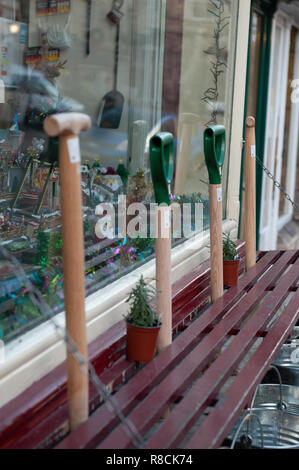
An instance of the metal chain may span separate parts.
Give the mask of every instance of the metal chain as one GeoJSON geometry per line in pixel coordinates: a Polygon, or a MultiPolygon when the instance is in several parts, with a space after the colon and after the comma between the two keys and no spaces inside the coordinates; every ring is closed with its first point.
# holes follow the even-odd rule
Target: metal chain
{"type": "MultiPolygon", "coordinates": [[[[298,213],[299,211],[299,206],[292,200],[290,196],[282,186],[275,178],[272,173],[268,170],[260,159],[256,156],[256,160],[259,165],[270,179],[273,181],[275,187],[282,193],[285,198],[293,207],[298,213]]],[[[209,186],[209,183],[201,179],[199,179],[199,181],[208,186],[209,186]]]]}
{"type": "Polygon", "coordinates": [[[299,206],[292,200],[290,196],[278,181],[276,180],[275,179],[274,175],[267,169],[261,160],[257,157],[256,156],[256,160],[259,165],[270,179],[273,181],[275,187],[279,189],[279,190],[283,195],[287,201],[289,201],[295,210],[299,212],[299,206]]]}
{"type": "Polygon", "coordinates": [[[73,356],[78,363],[83,374],[89,376],[99,395],[102,399],[109,412],[113,413],[117,416],[124,427],[124,430],[131,439],[137,449],[145,449],[146,447],[144,439],[139,433],[134,425],[123,413],[119,407],[117,400],[113,397],[108,389],[99,378],[91,362],[82,355],[66,328],[64,332],[61,326],[55,321],[54,317],[56,314],[45,301],[41,293],[32,283],[26,274],[19,261],[0,244],[0,253],[13,264],[15,268],[16,275],[19,281],[23,283],[33,304],[40,310],[46,320],[50,321],[55,330],[58,337],[65,342],[68,350],[73,356]]]}

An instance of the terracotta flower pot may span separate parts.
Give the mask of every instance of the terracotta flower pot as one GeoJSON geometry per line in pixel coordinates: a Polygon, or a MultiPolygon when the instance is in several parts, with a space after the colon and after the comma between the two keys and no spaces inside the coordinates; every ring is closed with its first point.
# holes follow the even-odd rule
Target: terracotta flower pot
{"type": "Polygon", "coordinates": [[[161,325],[154,327],[143,327],[132,325],[126,322],[127,329],[126,352],[126,356],[128,361],[132,362],[136,362],[145,363],[150,362],[154,358],[156,343],[158,335],[161,325]]]}
{"type": "Polygon", "coordinates": [[[239,264],[240,260],[238,258],[237,260],[229,261],[223,261],[223,279],[224,285],[225,287],[229,287],[236,286],[238,283],[238,278],[239,264]]]}

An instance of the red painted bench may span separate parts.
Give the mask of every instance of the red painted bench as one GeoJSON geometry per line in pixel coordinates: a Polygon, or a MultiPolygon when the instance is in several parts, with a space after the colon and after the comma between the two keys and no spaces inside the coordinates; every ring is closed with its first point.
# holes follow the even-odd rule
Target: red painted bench
{"type": "MultiPolygon", "coordinates": [[[[66,377],[65,364],[62,364],[3,407],[0,414],[0,448],[41,448],[53,447],[68,431],[67,423],[68,415],[66,388],[66,377]]],[[[89,357],[98,375],[111,392],[114,392],[122,387],[125,382],[136,373],[135,365],[126,361],[125,356],[125,322],[121,321],[105,332],[89,345],[89,357]]],[[[197,316],[208,306],[210,298],[210,278],[209,261],[206,261],[197,269],[185,276],[173,285],[173,333],[174,337],[188,327],[197,316]]],[[[98,406],[100,401],[98,394],[91,383],[90,390],[90,413],[98,406]]],[[[244,269],[244,244],[240,243],[238,248],[241,259],[240,268],[240,274],[244,269]]]]}
{"type": "MultiPolygon", "coordinates": [[[[240,278],[238,286],[228,290],[223,297],[208,308],[161,353],[150,363],[143,368],[115,393],[114,399],[118,407],[137,431],[138,436],[128,432],[117,416],[103,404],[92,414],[88,420],[59,444],[56,448],[82,448],[123,449],[143,446],[149,449],[177,448],[194,449],[219,448],[244,408],[249,405],[256,387],[262,380],[277,353],[291,332],[299,317],[299,252],[268,252],[262,254],[256,266],[240,278]],[[168,411],[168,418],[160,419],[168,411]]],[[[193,309],[201,300],[199,290],[197,299],[193,297],[190,302],[194,300],[193,309]]]]}

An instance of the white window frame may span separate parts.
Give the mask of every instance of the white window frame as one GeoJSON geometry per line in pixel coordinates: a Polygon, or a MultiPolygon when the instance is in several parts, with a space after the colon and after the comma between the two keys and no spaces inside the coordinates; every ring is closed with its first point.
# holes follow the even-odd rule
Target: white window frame
{"type": "MultiPolygon", "coordinates": [[[[279,10],[274,16],[272,32],[272,45],[270,67],[268,103],[265,146],[264,152],[265,158],[264,163],[275,177],[276,181],[281,181],[282,168],[283,138],[285,126],[285,116],[287,93],[290,43],[291,31],[292,25],[297,29],[296,48],[296,57],[294,67],[294,79],[299,77],[299,24],[289,15],[285,12],[279,10]],[[277,26],[282,28],[282,34],[284,34],[284,47],[281,51],[281,68],[284,72],[280,85],[276,85],[276,113],[271,108],[271,85],[273,81],[275,55],[277,52],[275,49],[275,35],[277,26]],[[277,113],[280,113],[280,118],[279,127],[272,127],[277,121],[277,113]],[[279,140],[279,145],[277,149],[275,143],[277,137],[279,140]],[[270,163],[265,159],[269,155],[271,156],[270,163]]],[[[281,229],[292,220],[294,211],[293,207],[286,199],[284,205],[285,213],[279,217],[280,199],[280,193],[279,189],[270,184],[267,176],[263,173],[262,204],[260,226],[260,249],[276,249],[278,234],[281,229]],[[264,221],[266,220],[269,215],[268,224],[264,225],[264,221]],[[269,204],[264,204],[267,199],[269,204]],[[273,197],[270,196],[273,191],[273,197]]],[[[298,148],[299,108],[298,104],[292,104],[289,134],[289,140],[288,153],[285,160],[287,167],[285,190],[290,196],[292,200],[294,200],[296,188],[296,180],[298,148]]]]}
{"type": "MultiPolygon", "coordinates": [[[[281,181],[283,142],[283,138],[285,122],[285,116],[287,93],[287,86],[289,59],[291,24],[282,14],[278,13],[274,16],[272,31],[272,40],[269,85],[267,118],[265,146],[264,153],[265,157],[264,164],[275,177],[277,181],[281,181]],[[279,46],[279,51],[276,50],[276,33],[280,28],[282,36],[279,46]],[[275,86],[275,90],[274,109],[272,109],[271,95],[273,91],[273,86],[275,86]],[[277,70],[274,72],[275,61],[278,56],[277,70]],[[278,83],[274,74],[276,71],[278,75],[278,83]],[[284,72],[279,74],[279,70],[284,72]]],[[[263,178],[262,203],[260,225],[260,249],[267,250],[275,249],[277,244],[278,228],[278,213],[279,209],[280,193],[278,189],[268,182],[264,173],[263,178]]]]}
{"type": "MultiPolygon", "coordinates": [[[[287,162],[286,191],[290,196],[293,201],[295,197],[297,166],[298,148],[299,136],[298,138],[299,120],[299,103],[292,103],[291,107],[291,111],[289,135],[288,149],[287,162]]],[[[294,209],[289,201],[285,200],[284,205],[284,214],[278,218],[278,232],[288,223],[293,219],[294,209]]],[[[294,71],[293,79],[299,79],[299,29],[297,28],[295,56],[294,71]]]]}

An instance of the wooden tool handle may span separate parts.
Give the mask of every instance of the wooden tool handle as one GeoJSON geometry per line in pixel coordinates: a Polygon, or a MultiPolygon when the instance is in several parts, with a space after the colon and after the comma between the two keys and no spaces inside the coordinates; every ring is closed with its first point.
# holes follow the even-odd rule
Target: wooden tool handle
{"type": "Polygon", "coordinates": [[[246,121],[246,131],[245,154],[245,231],[246,253],[246,271],[256,264],[256,148],[255,125],[255,119],[252,117],[248,117],[246,121]]]}
{"type": "MultiPolygon", "coordinates": [[[[74,163],[66,156],[69,152],[68,138],[77,138],[73,133],[68,136],[60,136],[60,154],[59,161],[60,173],[62,222],[63,256],[64,289],[65,299],[66,327],[71,337],[82,356],[87,360],[87,340],[85,310],[85,288],[84,265],[84,242],[82,212],[82,197],[80,167],[81,161],[74,163]]],[[[83,371],[72,352],[68,350],[67,357],[68,381],[68,393],[70,416],[70,427],[72,431],[88,418],[88,370],[83,371]]]]}
{"type": "Polygon", "coordinates": [[[89,116],[81,113],[60,113],[49,116],[44,122],[44,129],[47,134],[51,137],[55,137],[64,134],[72,134],[79,135],[81,131],[88,131],[91,127],[91,120],[89,116]]]}
{"type": "MultiPolygon", "coordinates": [[[[157,229],[156,240],[156,287],[158,291],[157,298],[157,308],[162,317],[162,326],[159,332],[156,350],[159,353],[172,343],[172,302],[171,279],[171,208],[169,207],[156,207],[156,224],[157,229]]],[[[170,413],[170,409],[168,407],[161,416],[163,419],[167,419],[170,413]]]]}
{"type": "Polygon", "coordinates": [[[212,185],[211,183],[209,193],[210,191],[210,239],[211,261],[211,297],[213,303],[219,298],[223,296],[223,258],[222,235],[222,185],[212,185]]]}
{"type": "Polygon", "coordinates": [[[157,307],[159,312],[162,316],[162,326],[160,330],[157,342],[157,351],[160,352],[172,342],[172,312],[171,289],[171,209],[168,205],[167,207],[156,207],[156,220],[158,231],[156,241],[156,286],[158,291],[157,300],[157,307]]]}
{"type": "MultiPolygon", "coordinates": [[[[60,174],[62,225],[63,253],[64,293],[65,298],[66,328],[77,349],[84,358],[88,359],[87,346],[85,308],[84,246],[82,214],[82,195],[80,167],[81,163],[78,133],[83,130],[89,130],[91,123],[90,118],[84,114],[70,113],[54,115],[45,120],[44,128],[48,135],[53,137],[59,135],[59,168],[60,174]]],[[[88,398],[88,368],[79,364],[72,352],[68,350],[67,357],[69,414],[70,427],[71,431],[88,418],[89,403],[88,398]]]]}

